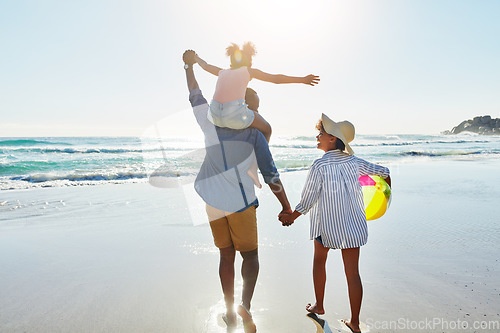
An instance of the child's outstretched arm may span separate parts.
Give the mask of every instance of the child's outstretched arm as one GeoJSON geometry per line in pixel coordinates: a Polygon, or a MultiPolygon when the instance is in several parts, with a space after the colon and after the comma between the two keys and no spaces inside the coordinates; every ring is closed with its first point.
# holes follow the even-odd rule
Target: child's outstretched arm
{"type": "Polygon", "coordinates": [[[313,75],[312,74],[302,77],[294,77],[281,74],[270,74],[254,68],[247,68],[252,78],[259,79],[259,80],[273,83],[277,84],[294,83],[301,83],[313,86],[320,82],[319,76],[313,75]]]}
{"type": "Polygon", "coordinates": [[[206,71],[216,76],[218,76],[218,74],[222,69],[216,66],[209,64],[204,60],[202,59],[196,54],[196,60],[201,67],[206,71]]]}

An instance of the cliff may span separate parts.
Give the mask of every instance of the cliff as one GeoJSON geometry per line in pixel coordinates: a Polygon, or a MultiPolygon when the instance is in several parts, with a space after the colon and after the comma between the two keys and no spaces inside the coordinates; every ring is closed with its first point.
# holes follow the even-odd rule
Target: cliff
{"type": "Polygon", "coordinates": [[[475,117],[471,120],[466,120],[462,122],[457,126],[453,127],[451,131],[447,130],[441,133],[446,134],[457,134],[466,131],[484,135],[500,135],[500,118],[493,119],[488,115],[484,116],[479,116],[475,117]]]}

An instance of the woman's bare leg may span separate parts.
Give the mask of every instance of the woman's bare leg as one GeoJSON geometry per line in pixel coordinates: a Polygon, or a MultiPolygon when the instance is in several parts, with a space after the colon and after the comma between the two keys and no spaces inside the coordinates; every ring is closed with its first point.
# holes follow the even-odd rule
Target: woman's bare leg
{"type": "Polygon", "coordinates": [[[316,302],[314,305],[309,304],[305,307],[307,311],[319,314],[324,314],[324,297],[326,281],[326,262],[329,248],[325,247],[319,242],[316,239],[314,242],[314,249],[313,272],[313,280],[315,292],[316,302]]]}
{"type": "Polygon", "coordinates": [[[358,246],[357,248],[342,249],[342,255],[348,287],[348,291],[351,311],[351,317],[350,321],[345,323],[355,331],[360,331],[359,324],[359,316],[361,307],[363,291],[361,279],[359,273],[359,266],[358,268],[360,250],[358,246]]]}

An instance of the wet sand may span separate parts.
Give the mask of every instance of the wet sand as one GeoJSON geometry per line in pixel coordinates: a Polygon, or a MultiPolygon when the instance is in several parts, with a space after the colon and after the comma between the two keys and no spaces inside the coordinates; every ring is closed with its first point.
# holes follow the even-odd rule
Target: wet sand
{"type": "MultiPolygon", "coordinates": [[[[128,184],[85,187],[57,188],[0,192],[0,332],[226,332],[220,317],[223,306],[218,274],[218,253],[213,244],[209,227],[203,220],[202,206],[185,188],[161,189],[145,184],[128,184]]],[[[362,248],[360,268],[365,290],[361,315],[364,331],[375,332],[411,331],[418,332],[443,332],[474,331],[473,325],[500,325],[500,266],[499,262],[500,216],[498,177],[499,163],[494,161],[455,161],[392,165],[393,199],[389,212],[379,220],[369,222],[369,242],[362,248]],[[469,330],[458,330],[457,325],[468,325],[469,330]]],[[[259,332],[316,332],[315,324],[306,316],[305,305],[313,299],[312,274],[312,241],[308,240],[309,216],[300,217],[293,226],[284,229],[276,218],[280,205],[266,187],[259,195],[261,205],[258,210],[261,269],[252,309],[259,332]]],[[[328,276],[324,316],[333,332],[346,332],[339,320],[349,317],[347,290],[339,251],[331,251],[328,263],[328,276]]],[[[283,173],[282,178],[291,202],[296,205],[306,176],[305,172],[283,173]]],[[[237,272],[237,285],[242,283],[237,272]]],[[[242,332],[241,324],[235,332],[242,332]]]]}

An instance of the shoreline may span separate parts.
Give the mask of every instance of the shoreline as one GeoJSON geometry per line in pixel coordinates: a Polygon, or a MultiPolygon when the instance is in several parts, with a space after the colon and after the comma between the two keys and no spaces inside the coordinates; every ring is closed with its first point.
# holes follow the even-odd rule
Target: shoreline
{"type": "MultiPolygon", "coordinates": [[[[149,184],[148,176],[142,177],[135,178],[110,180],[87,180],[83,181],[61,180],[54,184],[41,181],[34,182],[26,181],[25,187],[19,188],[10,188],[0,189],[0,193],[12,191],[37,190],[55,188],[72,188],[119,185],[142,184],[149,184]]],[[[419,156],[409,156],[396,161],[376,162],[389,167],[397,168],[401,165],[439,164],[444,164],[460,162],[473,163],[475,162],[483,164],[492,164],[496,165],[500,164],[500,154],[497,158],[492,156],[480,158],[473,154],[458,155],[452,159],[448,159],[443,156],[441,161],[435,157],[423,155],[419,156]]],[[[285,175],[290,173],[294,174],[308,171],[310,166],[305,167],[279,169],[279,173],[285,175]]],[[[193,175],[185,175],[180,177],[173,176],[168,178],[175,181],[178,177],[179,180],[190,178],[193,179],[193,175]]]]}

